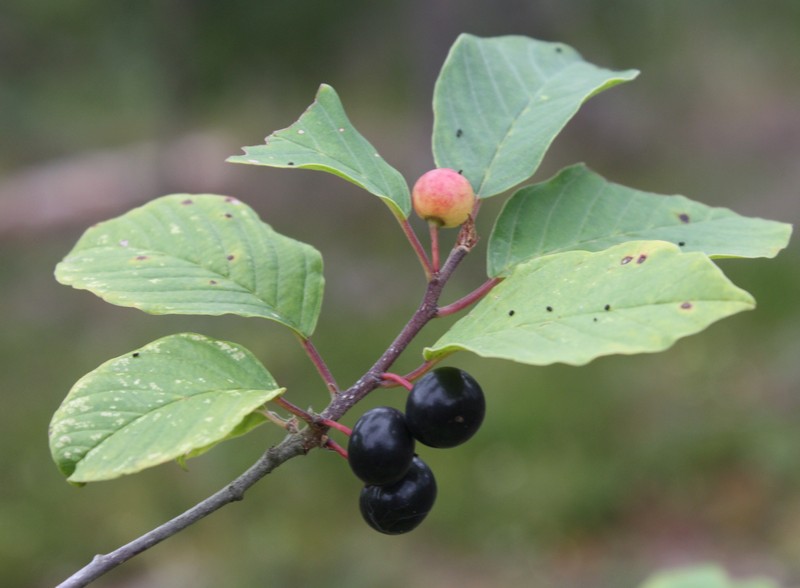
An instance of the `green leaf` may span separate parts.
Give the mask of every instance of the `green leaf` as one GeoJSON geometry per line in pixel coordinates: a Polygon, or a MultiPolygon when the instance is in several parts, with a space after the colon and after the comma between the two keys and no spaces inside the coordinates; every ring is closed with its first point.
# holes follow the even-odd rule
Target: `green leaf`
{"type": "Polygon", "coordinates": [[[682,196],[666,196],[636,190],[609,182],[580,163],[565,169],[544,183],[520,189],[505,204],[497,220],[488,244],[488,272],[491,277],[507,275],[516,264],[544,255],[571,250],[599,251],[619,243],[634,240],[665,240],[680,246],[683,251],[698,251],[713,257],[773,257],[788,244],[792,228],[789,224],[756,218],[743,217],[725,208],[713,208],[690,200],[682,196]]]}
{"type": "Polygon", "coordinates": [[[753,578],[736,581],[732,580],[722,568],[714,565],[701,565],[660,572],[655,574],[639,587],[642,588],[778,588],[778,584],[771,580],[764,578],[753,578]]]}
{"type": "Polygon", "coordinates": [[[717,566],[707,565],[660,572],[654,575],[643,584],[639,588],[734,588],[725,572],[717,566]]]}
{"type": "Polygon", "coordinates": [[[754,301],[748,293],[734,286],[704,254],[682,253],[676,245],[660,241],[628,242],[597,253],[574,251],[546,256],[517,266],[514,271],[424,353],[427,360],[439,358],[459,350],[468,350],[485,357],[501,358],[533,365],[545,365],[558,362],[580,366],[599,356],[661,351],[672,345],[678,338],[701,331],[716,320],[754,307],[754,301]]]}
{"type": "Polygon", "coordinates": [[[280,322],[307,338],[313,331],[320,311],[324,284],[321,255],[315,248],[279,234],[260,220],[253,210],[232,197],[177,194],[160,198],[118,217],[88,229],[70,253],[56,268],[56,278],[63,284],[91,291],[112,304],[135,307],[151,314],[231,314],[262,317],[280,322]]]}
{"type": "Polygon", "coordinates": [[[575,50],[563,44],[546,42],[519,36],[484,38],[463,34],[457,40],[450,51],[435,87],[433,104],[434,112],[433,151],[437,166],[461,170],[470,181],[478,197],[485,198],[501,193],[533,175],[552,141],[588,98],[619,83],[631,80],[639,74],[637,70],[611,71],[586,63],[575,50]]]}
{"type": "Polygon", "coordinates": [[[228,157],[228,162],[286,168],[299,168],[319,170],[334,174],[359,186],[382,199],[399,218],[408,218],[411,208],[410,195],[407,183],[398,171],[383,160],[374,147],[357,131],[348,118],[338,96],[332,87],[322,84],[319,89],[314,102],[294,124],[267,137],[265,144],[243,148],[245,155],[228,157]]]}
{"type": "Polygon", "coordinates": [[[136,472],[175,459],[179,459],[231,437],[245,432],[260,421],[248,418],[258,407],[284,393],[270,374],[250,352],[238,345],[191,333],[167,336],[132,352],[106,362],[77,382],[54,415],[50,427],[50,446],[53,459],[70,482],[82,483],[109,479],[136,472]]]}

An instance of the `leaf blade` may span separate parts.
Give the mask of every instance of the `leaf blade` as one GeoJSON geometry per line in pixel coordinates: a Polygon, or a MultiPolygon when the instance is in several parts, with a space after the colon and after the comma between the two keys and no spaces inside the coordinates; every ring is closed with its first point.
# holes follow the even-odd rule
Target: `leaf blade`
{"type": "Polygon", "coordinates": [[[237,428],[246,422],[250,428],[255,424],[249,417],[258,407],[283,393],[271,375],[252,354],[241,346],[192,333],[182,333],[157,340],[137,350],[106,362],[79,380],[73,387],[51,420],[49,440],[53,459],[70,482],[81,483],[111,479],[193,454],[198,449],[204,450],[238,433],[237,428]]]}
{"type": "Polygon", "coordinates": [[[532,176],[552,141],[585,101],[599,92],[636,77],[637,70],[611,71],[586,63],[575,50],[563,44],[546,42],[519,36],[484,38],[463,34],[454,42],[434,89],[434,118],[433,151],[437,166],[461,170],[470,181],[479,197],[486,198],[500,193],[532,176]]]}
{"type": "Polygon", "coordinates": [[[175,194],[159,198],[116,218],[97,225],[87,230],[69,254],[56,267],[56,279],[63,284],[90,291],[113,304],[133,307],[152,314],[231,314],[262,317],[282,323],[307,338],[313,331],[321,308],[324,285],[321,254],[312,247],[279,234],[259,219],[255,211],[234,198],[212,195],[175,194]]]}
{"type": "Polygon", "coordinates": [[[493,357],[533,365],[559,363],[582,365],[598,357],[611,354],[630,354],[662,351],[680,338],[698,332],[717,320],[754,307],[754,301],[748,293],[734,286],[706,256],[699,253],[683,253],[674,244],[657,241],[626,242],[600,252],[571,251],[535,259],[520,265],[432,346],[423,351],[427,360],[440,358],[459,350],[467,350],[484,357],[493,357]]]}
{"type": "Polygon", "coordinates": [[[773,257],[788,244],[792,226],[781,222],[741,216],[726,208],[710,207],[678,195],[669,196],[645,192],[609,182],[582,164],[566,167],[546,182],[520,189],[505,204],[497,219],[489,240],[487,259],[489,276],[507,275],[514,265],[540,256],[571,250],[599,251],[626,241],[641,240],[664,240],[677,244],[686,252],[698,251],[713,257],[773,257]]]}
{"type": "Polygon", "coordinates": [[[406,181],[398,171],[383,160],[375,148],[357,131],[348,118],[337,94],[331,86],[322,83],[313,103],[294,124],[267,137],[264,145],[242,147],[246,154],[228,157],[227,161],[234,163],[258,165],[283,168],[296,168],[317,170],[331,173],[355,184],[382,199],[398,218],[408,218],[411,209],[410,194],[406,181]]]}

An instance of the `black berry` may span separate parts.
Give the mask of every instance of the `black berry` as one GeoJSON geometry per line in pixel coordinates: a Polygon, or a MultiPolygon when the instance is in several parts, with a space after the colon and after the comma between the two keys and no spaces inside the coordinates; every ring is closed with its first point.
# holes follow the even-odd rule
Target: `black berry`
{"type": "Polygon", "coordinates": [[[434,370],[416,382],[409,394],[406,406],[406,422],[413,436],[422,443],[432,447],[443,448],[454,447],[464,442],[474,435],[482,423],[485,413],[485,401],[482,389],[472,377],[462,370],[450,366],[434,370]]]}
{"type": "Polygon", "coordinates": [[[350,467],[361,480],[368,484],[384,485],[398,481],[405,475],[411,465],[414,454],[415,442],[407,426],[403,413],[396,409],[384,406],[371,409],[363,414],[355,424],[348,445],[348,451],[350,467]]]}
{"type": "Polygon", "coordinates": [[[384,486],[368,485],[362,489],[359,502],[360,510],[365,521],[374,529],[382,533],[391,535],[400,534],[410,531],[419,525],[430,511],[435,501],[437,493],[436,481],[430,468],[418,457],[414,457],[412,465],[404,477],[396,483],[384,486]]]}

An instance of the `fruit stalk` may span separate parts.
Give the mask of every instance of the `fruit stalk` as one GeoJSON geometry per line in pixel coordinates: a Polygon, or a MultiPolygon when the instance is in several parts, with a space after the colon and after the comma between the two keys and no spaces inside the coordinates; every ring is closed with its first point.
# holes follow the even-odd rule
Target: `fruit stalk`
{"type": "Polygon", "coordinates": [[[388,382],[392,382],[401,386],[409,390],[413,389],[413,384],[409,380],[402,376],[389,372],[388,372],[381,375],[382,379],[388,382]]]}

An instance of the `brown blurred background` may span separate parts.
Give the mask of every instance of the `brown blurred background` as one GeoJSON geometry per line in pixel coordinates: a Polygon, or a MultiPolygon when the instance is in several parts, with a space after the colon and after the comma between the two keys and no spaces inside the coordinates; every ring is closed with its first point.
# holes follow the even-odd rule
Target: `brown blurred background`
{"type": "MultiPolygon", "coordinates": [[[[641,78],[593,98],[559,137],[534,180],[544,180],[562,166],[581,160],[611,180],[654,192],[676,193],[746,214],[797,223],[800,215],[800,5],[796,0],[679,2],[664,0],[432,0],[254,2],[250,1],[81,2],[5,0],[0,7],[0,409],[0,575],[5,586],[52,586],[100,553],[115,548],[187,508],[236,476],[282,435],[269,425],[189,463],[188,473],[172,464],[80,489],[67,485],[50,460],[46,433],[49,419],[75,380],[104,361],[164,335],[189,330],[240,342],[258,354],[297,404],[322,408],[326,393],[293,338],[274,323],[230,317],[155,317],[108,305],[89,294],[58,286],[51,271],[87,226],[166,193],[211,192],[232,194],[250,204],[280,232],[315,245],[326,259],[327,292],[315,341],[341,383],[353,382],[385,347],[416,305],[422,284],[419,268],[380,200],[330,175],[225,164],[223,159],[297,119],[323,81],[336,87],[353,122],[410,181],[430,166],[431,94],[439,68],[457,34],[521,34],[570,44],[598,66],[642,69],[641,78]]],[[[599,359],[586,367],[526,367],[459,354],[451,362],[472,372],[488,392],[487,424],[470,444],[448,452],[424,451],[440,484],[440,501],[423,527],[404,537],[379,537],[362,523],[357,511],[358,484],[339,457],[319,451],[287,464],[233,505],[111,573],[97,587],[179,586],[513,587],[633,587],[657,567],[716,560],[736,575],[765,574],[787,586],[800,585],[800,247],[794,244],[775,260],[727,260],[719,265],[760,302],[757,310],[725,321],[659,355],[599,359]]],[[[484,248],[479,248],[445,296],[452,300],[482,282],[484,248]]],[[[445,322],[429,327],[397,367],[399,372],[417,366],[420,348],[447,327],[445,322]]],[[[485,238],[504,197],[487,202],[480,227],[485,238]]],[[[376,392],[365,405],[402,403],[393,391],[376,392]]]]}

